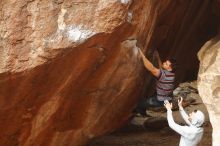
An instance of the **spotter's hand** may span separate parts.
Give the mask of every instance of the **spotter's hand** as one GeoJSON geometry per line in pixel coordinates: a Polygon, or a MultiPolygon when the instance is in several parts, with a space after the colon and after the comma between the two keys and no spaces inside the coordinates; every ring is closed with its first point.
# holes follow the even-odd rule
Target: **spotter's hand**
{"type": "Polygon", "coordinates": [[[167,102],[163,104],[165,105],[163,106],[165,106],[167,110],[171,110],[172,108],[172,103],[167,102]]]}

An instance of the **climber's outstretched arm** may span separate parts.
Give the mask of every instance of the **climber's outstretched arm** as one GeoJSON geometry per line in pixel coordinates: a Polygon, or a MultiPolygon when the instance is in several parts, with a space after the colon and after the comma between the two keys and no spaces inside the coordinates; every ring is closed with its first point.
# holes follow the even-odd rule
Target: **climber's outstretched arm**
{"type": "Polygon", "coordinates": [[[160,71],[160,70],[153,65],[145,56],[141,50],[139,49],[140,54],[143,61],[144,65],[148,71],[149,70],[152,74],[153,75],[156,77],[159,77],[160,71]]]}

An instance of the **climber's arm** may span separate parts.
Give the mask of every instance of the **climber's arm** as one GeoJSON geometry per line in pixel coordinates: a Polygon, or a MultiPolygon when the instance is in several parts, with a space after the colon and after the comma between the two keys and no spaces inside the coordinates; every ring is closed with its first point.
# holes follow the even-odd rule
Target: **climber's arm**
{"type": "Polygon", "coordinates": [[[149,70],[155,77],[159,77],[160,71],[160,70],[153,65],[145,56],[141,50],[139,49],[140,54],[143,61],[144,65],[148,71],[149,70]]]}

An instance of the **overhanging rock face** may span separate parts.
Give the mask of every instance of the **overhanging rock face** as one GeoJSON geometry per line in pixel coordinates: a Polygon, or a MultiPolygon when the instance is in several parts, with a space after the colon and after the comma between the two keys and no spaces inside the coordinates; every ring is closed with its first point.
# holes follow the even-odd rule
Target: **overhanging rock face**
{"type": "Polygon", "coordinates": [[[209,113],[211,124],[212,122],[213,132],[213,146],[218,146],[220,143],[220,138],[219,140],[220,134],[220,129],[219,125],[220,121],[220,107],[219,109],[220,101],[220,36],[217,37],[212,39],[205,44],[200,51],[198,55],[200,60],[200,68],[198,78],[198,85],[199,93],[203,100],[206,106],[209,113]]]}
{"type": "MultiPolygon", "coordinates": [[[[148,41],[149,43],[154,27],[157,18],[156,9],[162,8],[166,8],[166,1],[162,7],[150,1],[143,1],[132,3],[132,1],[104,0],[43,1],[1,0],[0,34],[1,38],[0,63],[0,128],[2,129],[0,133],[0,145],[8,146],[17,145],[29,146],[30,145],[51,145],[55,146],[72,145],[80,145],[85,143],[89,139],[93,137],[115,129],[127,121],[131,111],[138,99],[136,97],[142,87],[141,76],[143,76],[143,67],[137,56],[137,39],[145,35],[149,36],[148,41]]],[[[146,45],[145,40],[142,40],[141,45],[146,45]]]]}
{"type": "MultiPolygon", "coordinates": [[[[144,71],[143,65],[138,57],[137,47],[146,50],[159,43],[162,49],[165,38],[170,40],[174,39],[178,36],[184,35],[188,26],[187,22],[192,20],[194,28],[203,28],[200,19],[208,13],[210,2],[204,1],[181,1],[173,3],[171,0],[91,0],[50,0],[46,1],[32,0],[0,0],[0,129],[0,145],[9,146],[19,145],[26,146],[44,146],[83,145],[90,139],[96,136],[113,130],[119,127],[128,120],[131,111],[138,99],[138,96],[143,87],[144,71]],[[191,14],[200,15],[199,19],[194,20],[191,14]],[[195,12],[191,10],[198,10],[195,12]]],[[[165,57],[172,52],[168,48],[165,57]]],[[[198,43],[197,40],[192,40],[190,44],[198,43]]],[[[196,32],[194,37],[200,34],[196,32]]],[[[190,34],[194,33],[191,29],[190,34]]]]}

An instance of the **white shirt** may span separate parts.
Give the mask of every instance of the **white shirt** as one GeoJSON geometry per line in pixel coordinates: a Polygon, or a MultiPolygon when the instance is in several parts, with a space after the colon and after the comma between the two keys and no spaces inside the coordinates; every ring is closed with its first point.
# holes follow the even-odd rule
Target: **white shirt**
{"type": "Polygon", "coordinates": [[[173,110],[167,110],[167,117],[168,123],[170,127],[171,128],[175,131],[181,135],[181,137],[180,141],[179,146],[195,146],[201,141],[203,134],[203,128],[201,127],[196,127],[196,126],[191,124],[191,123],[188,119],[188,115],[186,113],[183,109],[184,108],[180,108],[180,112],[183,118],[187,124],[189,126],[182,126],[174,122],[176,121],[173,120],[172,111],[173,110]]]}

